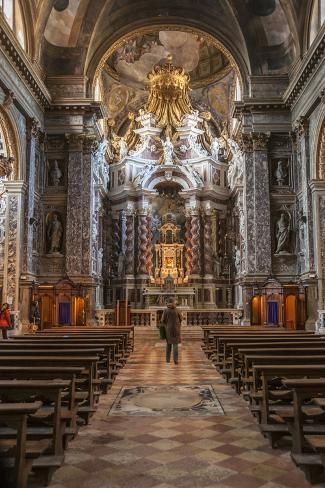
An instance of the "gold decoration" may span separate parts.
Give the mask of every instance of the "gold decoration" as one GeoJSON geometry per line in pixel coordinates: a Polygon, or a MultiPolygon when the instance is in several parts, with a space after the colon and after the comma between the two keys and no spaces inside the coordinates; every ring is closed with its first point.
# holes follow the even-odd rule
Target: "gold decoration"
{"type": "Polygon", "coordinates": [[[188,95],[190,78],[183,68],[175,67],[172,63],[170,55],[165,65],[157,65],[148,76],[149,94],[148,102],[145,107],[145,111],[155,115],[157,126],[165,130],[167,136],[172,137],[173,130],[181,125],[182,118],[186,114],[193,112],[193,108],[188,95]]]}

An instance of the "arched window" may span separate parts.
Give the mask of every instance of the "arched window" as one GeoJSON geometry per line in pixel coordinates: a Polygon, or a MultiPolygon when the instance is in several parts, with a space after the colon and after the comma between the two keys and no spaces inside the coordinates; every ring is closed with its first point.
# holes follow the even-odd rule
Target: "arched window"
{"type": "Polygon", "coordinates": [[[314,0],[311,7],[309,23],[308,42],[308,46],[310,46],[316,37],[325,19],[325,0],[314,0]]]}
{"type": "Polygon", "coordinates": [[[26,49],[26,35],[25,30],[24,19],[20,3],[20,0],[0,0],[0,6],[1,12],[4,16],[7,22],[15,34],[19,42],[24,49],[26,49]]]}

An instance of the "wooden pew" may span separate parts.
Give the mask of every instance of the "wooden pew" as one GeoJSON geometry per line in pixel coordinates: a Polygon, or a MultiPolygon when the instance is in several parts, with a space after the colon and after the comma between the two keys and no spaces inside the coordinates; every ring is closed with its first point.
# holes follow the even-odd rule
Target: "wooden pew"
{"type": "Polygon", "coordinates": [[[26,488],[29,474],[34,460],[41,455],[46,446],[37,443],[27,442],[27,419],[28,415],[36,413],[43,404],[40,402],[30,402],[28,403],[0,403],[0,425],[4,425],[8,428],[12,428],[16,430],[17,434],[15,439],[10,441],[0,441],[0,463],[1,483],[4,488],[26,488]]]}
{"type": "Polygon", "coordinates": [[[325,466],[324,449],[324,444],[325,436],[323,431],[321,435],[315,433],[313,434],[309,433],[304,424],[303,407],[305,401],[315,397],[315,402],[317,405],[317,400],[321,400],[324,407],[325,397],[325,378],[320,379],[287,379],[283,380],[283,384],[292,391],[293,397],[293,417],[289,427],[292,432],[292,446],[291,451],[292,458],[297,465],[303,469],[308,480],[312,483],[318,481],[319,476],[323,471],[325,466]],[[316,452],[316,454],[308,452],[308,446],[313,448],[316,452]]]}
{"type": "Polygon", "coordinates": [[[261,418],[261,428],[263,432],[269,432],[267,426],[269,422],[270,409],[269,400],[269,382],[274,378],[301,378],[305,376],[318,378],[323,376],[325,378],[325,358],[323,364],[308,365],[304,364],[291,364],[293,365],[278,364],[274,365],[270,364],[261,365],[257,364],[253,364],[253,382],[254,380],[253,389],[256,394],[259,390],[260,378],[262,383],[260,392],[262,393],[260,404],[261,418]]]}
{"type": "MultiPolygon", "coordinates": [[[[55,456],[62,456],[64,443],[63,440],[66,430],[66,420],[62,418],[62,394],[64,390],[69,389],[70,385],[70,381],[66,380],[0,380],[0,397],[2,401],[17,403],[20,401],[26,401],[27,397],[38,396],[52,403],[54,407],[51,423],[51,427],[39,428],[27,428],[27,437],[38,438],[36,439],[51,438],[51,445],[49,449],[49,453],[55,456]]],[[[9,433],[0,429],[0,437],[8,438],[9,433]]]]}
{"type": "Polygon", "coordinates": [[[89,422],[90,415],[95,412],[94,393],[95,384],[98,379],[97,368],[97,364],[99,360],[99,356],[47,356],[41,357],[36,355],[34,356],[24,356],[22,351],[21,355],[7,356],[0,355],[0,366],[12,366],[13,364],[17,364],[17,366],[35,366],[41,368],[45,366],[72,366],[83,367],[85,371],[88,385],[88,392],[87,405],[79,409],[79,415],[82,415],[86,422],[89,422]]]}
{"type": "Polygon", "coordinates": [[[278,347],[285,346],[289,347],[290,345],[295,346],[301,344],[310,344],[312,345],[316,343],[320,344],[325,343],[325,341],[317,341],[316,338],[306,338],[299,336],[290,337],[290,338],[276,336],[272,337],[250,337],[250,338],[238,336],[234,337],[225,336],[218,338],[217,347],[217,360],[213,362],[218,366],[224,367],[228,359],[230,363],[237,352],[239,348],[248,347],[254,347],[256,348],[265,344],[265,347],[276,343],[278,347]]]}
{"type": "Polygon", "coordinates": [[[65,417],[70,419],[69,425],[74,436],[77,434],[77,417],[79,404],[88,398],[88,391],[85,396],[84,392],[77,391],[77,386],[80,388],[80,379],[78,385],[77,384],[77,378],[86,373],[83,367],[61,367],[47,366],[42,368],[30,366],[0,366],[0,380],[8,379],[23,380],[67,380],[70,382],[69,395],[65,402],[67,406],[65,409],[65,417]]]}
{"type": "Polygon", "coordinates": [[[103,380],[104,390],[106,393],[107,387],[111,385],[113,379],[117,374],[122,365],[120,362],[120,358],[119,349],[120,341],[116,339],[108,339],[104,338],[95,339],[90,342],[89,339],[76,339],[69,337],[59,337],[54,340],[50,338],[39,338],[34,341],[32,340],[22,340],[6,341],[5,347],[9,349],[14,349],[16,343],[21,347],[38,350],[43,349],[46,347],[61,348],[66,350],[72,348],[76,350],[103,348],[105,352],[99,355],[104,354],[107,368],[105,377],[107,381],[103,380]]]}

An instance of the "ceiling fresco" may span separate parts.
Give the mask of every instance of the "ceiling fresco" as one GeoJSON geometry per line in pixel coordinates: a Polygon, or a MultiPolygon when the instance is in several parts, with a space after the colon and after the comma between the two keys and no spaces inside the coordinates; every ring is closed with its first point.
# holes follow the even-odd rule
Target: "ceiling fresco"
{"type": "Polygon", "coordinates": [[[143,88],[147,75],[155,65],[165,61],[170,54],[175,65],[183,67],[191,76],[191,87],[196,88],[211,83],[231,69],[229,62],[225,55],[211,42],[205,37],[194,33],[168,30],[138,35],[126,41],[112,53],[107,62],[107,70],[112,77],[130,86],[143,88]]]}
{"type": "MultiPolygon", "coordinates": [[[[137,112],[146,103],[148,96],[148,92],[146,89],[146,82],[147,72],[142,85],[135,86],[118,81],[111,76],[109,70],[104,69],[101,76],[101,92],[106,109],[108,118],[113,120],[117,130],[123,127],[127,122],[129,112],[137,112]]],[[[232,103],[235,97],[236,74],[233,69],[229,69],[218,79],[212,83],[200,86],[190,91],[190,99],[195,109],[201,112],[211,112],[212,117],[219,127],[229,120],[232,103]]]]}

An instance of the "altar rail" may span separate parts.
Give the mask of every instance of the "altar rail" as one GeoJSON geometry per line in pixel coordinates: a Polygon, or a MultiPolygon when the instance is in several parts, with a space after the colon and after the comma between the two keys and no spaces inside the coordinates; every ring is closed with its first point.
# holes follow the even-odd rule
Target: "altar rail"
{"type": "MultiPolygon", "coordinates": [[[[235,309],[199,309],[191,310],[179,308],[182,314],[182,326],[197,326],[217,324],[239,324],[239,318],[241,315],[241,310],[235,309]]],[[[130,311],[130,325],[139,326],[156,327],[160,322],[160,321],[164,307],[151,309],[135,309],[133,307],[130,311]]],[[[112,309],[101,309],[96,311],[96,319],[98,326],[114,326],[115,322],[115,311],[112,309]]]]}

